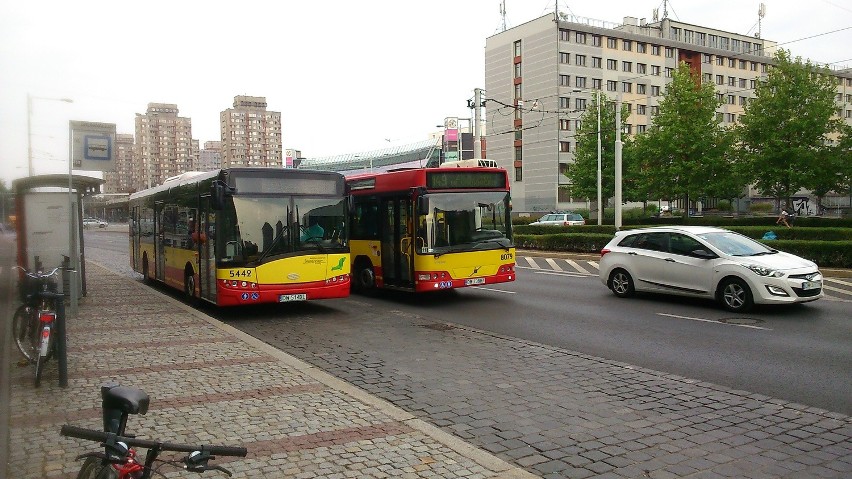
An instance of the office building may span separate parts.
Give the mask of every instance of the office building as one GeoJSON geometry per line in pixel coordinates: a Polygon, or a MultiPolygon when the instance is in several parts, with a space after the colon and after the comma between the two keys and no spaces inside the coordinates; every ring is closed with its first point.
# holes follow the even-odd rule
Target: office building
{"type": "Polygon", "coordinates": [[[234,167],[270,167],[283,168],[281,117],[280,112],[268,111],[266,97],[235,96],[232,108],[220,112],[221,142],[221,163],[223,168],[234,167]]]}
{"type": "MultiPolygon", "coordinates": [[[[737,122],[761,77],[766,75],[776,43],[762,39],[679,22],[666,18],[650,22],[627,16],[621,25],[560,14],[557,21],[548,15],[496,34],[486,40],[485,65],[485,85],[487,100],[486,121],[489,126],[488,144],[489,158],[511,171],[514,209],[519,212],[540,212],[562,209],[597,207],[583,198],[569,198],[565,172],[573,161],[578,121],[586,108],[599,94],[603,102],[619,99],[630,108],[625,134],[641,133],[652,123],[666,86],[679,63],[684,62],[706,82],[712,82],[723,105],[716,111],[719,122],[730,126],[737,122]]],[[[838,71],[838,114],[852,122],[852,71],[838,71]]]]}
{"type": "Polygon", "coordinates": [[[133,187],[139,190],[162,184],[166,179],[194,169],[194,156],[190,118],[178,116],[179,111],[176,104],[149,103],[145,114],[137,114],[135,119],[136,131],[135,157],[137,173],[133,187]]]}

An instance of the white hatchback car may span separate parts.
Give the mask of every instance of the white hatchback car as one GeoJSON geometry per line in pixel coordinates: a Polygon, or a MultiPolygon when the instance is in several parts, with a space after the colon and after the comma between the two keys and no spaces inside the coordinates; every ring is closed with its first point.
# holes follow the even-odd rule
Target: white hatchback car
{"type": "Polygon", "coordinates": [[[730,311],[745,312],[755,304],[787,304],[808,302],[823,298],[822,276],[816,264],[803,258],[776,250],[740,234],[721,228],[697,226],[670,226],[619,231],[601,251],[599,275],[602,282],[618,297],[629,297],[638,291],[671,294],[715,299],[730,311]]]}
{"type": "Polygon", "coordinates": [[[542,225],[553,226],[570,226],[585,225],[585,220],[580,214],[572,213],[550,213],[543,216],[536,221],[529,224],[531,226],[538,226],[542,225]]]}

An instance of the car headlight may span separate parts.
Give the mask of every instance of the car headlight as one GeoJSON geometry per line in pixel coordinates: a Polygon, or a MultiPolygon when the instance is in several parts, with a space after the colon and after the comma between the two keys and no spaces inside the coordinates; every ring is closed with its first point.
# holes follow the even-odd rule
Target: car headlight
{"type": "Polygon", "coordinates": [[[760,276],[773,277],[782,277],[785,273],[772,269],[757,265],[751,264],[741,264],[756,274],[760,276]]]}

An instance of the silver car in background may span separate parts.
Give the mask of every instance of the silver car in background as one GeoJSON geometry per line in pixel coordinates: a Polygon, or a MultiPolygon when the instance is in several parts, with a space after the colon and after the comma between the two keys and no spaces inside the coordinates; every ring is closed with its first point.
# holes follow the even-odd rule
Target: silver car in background
{"type": "Polygon", "coordinates": [[[695,226],[669,226],[619,231],[601,251],[599,275],[602,282],[618,297],[630,297],[636,292],[649,292],[715,299],[726,309],[736,312],[747,312],[755,304],[789,304],[813,301],[823,297],[822,276],[816,264],[803,258],[776,250],[750,238],[722,228],[695,226]]]}

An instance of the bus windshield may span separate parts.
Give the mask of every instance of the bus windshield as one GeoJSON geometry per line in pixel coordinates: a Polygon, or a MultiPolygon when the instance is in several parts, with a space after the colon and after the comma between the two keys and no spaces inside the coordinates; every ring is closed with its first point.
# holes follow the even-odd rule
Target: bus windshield
{"type": "Polygon", "coordinates": [[[345,215],[345,200],[340,198],[324,198],[293,196],[280,197],[235,196],[228,199],[226,206],[220,213],[216,238],[217,256],[224,262],[234,264],[259,264],[269,259],[283,255],[337,252],[346,252],[345,215]]]}
{"type": "Polygon", "coordinates": [[[425,199],[428,203],[428,214],[418,216],[418,252],[441,254],[451,252],[504,248],[512,248],[509,204],[510,200],[509,193],[504,191],[490,192],[469,192],[431,193],[426,195],[425,199]]]}

